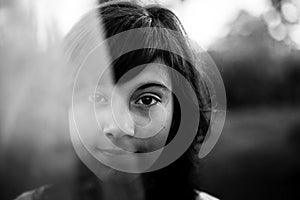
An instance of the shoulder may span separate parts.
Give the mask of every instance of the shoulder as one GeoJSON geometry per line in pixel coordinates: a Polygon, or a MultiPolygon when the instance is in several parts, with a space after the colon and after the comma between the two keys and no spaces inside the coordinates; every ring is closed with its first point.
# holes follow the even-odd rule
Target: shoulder
{"type": "MultiPolygon", "coordinates": [[[[14,199],[17,200],[43,200],[45,199],[45,195],[46,190],[48,190],[50,186],[49,185],[45,185],[33,190],[25,192],[16,198],[14,199]]],[[[197,196],[196,200],[220,200],[204,192],[198,191],[196,189],[197,196]]]]}
{"type": "Polygon", "coordinates": [[[198,191],[196,191],[197,195],[197,196],[196,200],[220,200],[218,199],[217,198],[210,195],[204,192],[198,191]]]}
{"type": "Polygon", "coordinates": [[[45,185],[33,190],[25,192],[16,198],[15,200],[42,200],[44,199],[43,195],[45,192],[49,187],[49,185],[45,185]]]}

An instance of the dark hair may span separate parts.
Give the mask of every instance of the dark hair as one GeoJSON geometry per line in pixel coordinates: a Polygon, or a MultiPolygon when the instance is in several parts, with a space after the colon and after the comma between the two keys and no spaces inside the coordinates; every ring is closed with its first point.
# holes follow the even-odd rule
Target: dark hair
{"type": "MultiPolygon", "coordinates": [[[[126,44],[119,41],[113,41],[108,44],[111,56],[117,58],[113,61],[114,77],[116,82],[129,70],[137,66],[153,62],[158,59],[164,62],[166,65],[182,74],[192,87],[197,97],[197,102],[196,104],[186,91],[181,82],[176,79],[176,75],[171,73],[172,87],[181,87],[182,96],[184,97],[185,108],[193,110],[198,108],[200,116],[197,134],[192,144],[184,154],[180,158],[170,165],[160,170],[144,174],[145,181],[152,186],[147,185],[146,192],[146,197],[160,199],[172,199],[172,194],[176,189],[180,189],[180,195],[176,194],[175,198],[193,199],[195,195],[193,188],[199,188],[199,186],[191,180],[189,172],[195,171],[199,164],[198,152],[208,130],[210,121],[211,103],[210,95],[202,74],[197,71],[193,65],[196,58],[183,27],[179,20],[174,13],[169,10],[156,5],[152,5],[144,6],[128,2],[109,2],[102,5],[95,12],[91,12],[82,19],[73,29],[67,37],[67,49],[70,60],[74,62],[79,66],[88,52],[95,48],[95,45],[103,40],[100,36],[101,28],[102,24],[106,39],[128,30],[143,28],[162,28],[157,31],[157,29],[148,29],[141,34],[139,40],[144,46],[152,48],[143,48],[128,52],[118,57],[118,52],[114,49],[124,50],[121,48],[126,48],[126,44]],[[164,50],[176,48],[176,53],[164,50]],[[175,36],[172,31],[177,31],[175,36]],[[176,185],[179,181],[181,186],[176,185]],[[178,172],[179,168],[183,173],[178,172]]],[[[168,142],[172,140],[176,133],[181,120],[180,105],[174,94],[174,113],[170,132],[168,142]]],[[[132,38],[126,38],[130,41],[134,41],[135,37],[133,34],[132,38]]]]}

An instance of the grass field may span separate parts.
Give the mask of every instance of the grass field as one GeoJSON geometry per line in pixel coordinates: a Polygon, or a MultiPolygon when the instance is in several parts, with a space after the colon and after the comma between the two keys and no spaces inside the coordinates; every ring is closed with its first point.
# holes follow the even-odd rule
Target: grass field
{"type": "Polygon", "coordinates": [[[203,159],[202,180],[204,185],[203,189],[208,191],[224,200],[238,200],[281,199],[300,199],[300,195],[299,191],[300,187],[300,123],[300,108],[285,107],[283,108],[262,108],[228,111],[225,126],[221,136],[218,142],[211,153],[207,157],[203,159]]]}

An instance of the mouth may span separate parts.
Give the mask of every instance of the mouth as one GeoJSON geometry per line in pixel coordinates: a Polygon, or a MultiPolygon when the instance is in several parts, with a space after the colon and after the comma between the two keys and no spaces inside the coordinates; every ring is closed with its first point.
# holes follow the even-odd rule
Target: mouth
{"type": "Polygon", "coordinates": [[[105,154],[106,155],[125,155],[132,154],[135,152],[129,152],[124,150],[114,149],[107,149],[97,148],[97,150],[105,154]]]}

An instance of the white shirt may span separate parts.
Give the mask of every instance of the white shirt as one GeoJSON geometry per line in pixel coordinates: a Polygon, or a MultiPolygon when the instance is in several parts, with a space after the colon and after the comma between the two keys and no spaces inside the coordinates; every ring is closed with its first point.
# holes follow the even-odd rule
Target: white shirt
{"type": "Polygon", "coordinates": [[[196,191],[198,195],[199,196],[195,199],[198,200],[220,200],[204,192],[198,191],[196,191]]]}

